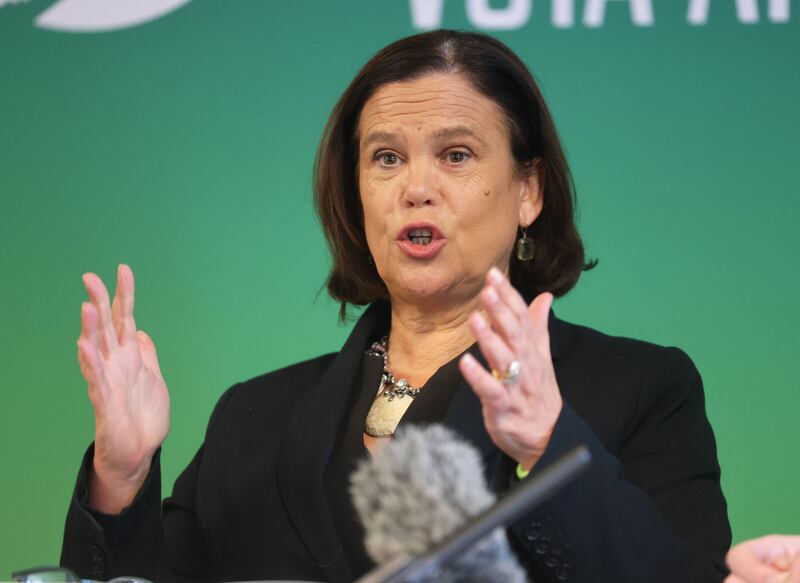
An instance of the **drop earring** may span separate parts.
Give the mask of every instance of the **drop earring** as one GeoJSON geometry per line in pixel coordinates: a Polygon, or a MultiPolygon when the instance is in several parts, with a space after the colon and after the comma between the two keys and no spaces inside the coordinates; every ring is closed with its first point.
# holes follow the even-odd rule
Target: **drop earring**
{"type": "Polygon", "coordinates": [[[527,238],[527,226],[522,228],[522,235],[516,242],[515,249],[517,258],[521,261],[528,261],[534,259],[534,240],[527,238]]]}

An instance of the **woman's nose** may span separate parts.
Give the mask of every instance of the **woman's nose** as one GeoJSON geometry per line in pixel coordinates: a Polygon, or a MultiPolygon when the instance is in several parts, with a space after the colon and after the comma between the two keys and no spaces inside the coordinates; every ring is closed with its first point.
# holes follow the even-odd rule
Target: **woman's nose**
{"type": "Polygon", "coordinates": [[[432,169],[423,162],[412,163],[412,162],[407,165],[407,180],[403,194],[403,201],[406,207],[416,207],[429,206],[435,204],[438,199],[438,190],[435,183],[432,169]]]}

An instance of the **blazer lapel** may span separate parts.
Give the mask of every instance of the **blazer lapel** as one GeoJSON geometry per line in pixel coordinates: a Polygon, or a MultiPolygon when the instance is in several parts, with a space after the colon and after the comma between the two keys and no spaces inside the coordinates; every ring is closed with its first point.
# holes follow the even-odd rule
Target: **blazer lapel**
{"type": "Polygon", "coordinates": [[[357,323],[343,347],[317,385],[307,392],[293,410],[280,446],[277,463],[278,486],[290,518],[317,565],[323,569],[329,579],[335,581],[352,580],[353,576],[342,550],[328,504],[323,482],[325,468],[344,418],[350,393],[357,385],[356,376],[366,349],[375,336],[385,330],[388,314],[386,304],[374,304],[367,309],[357,323]],[[385,326],[379,332],[378,326],[385,326]]]}
{"type": "MultiPolygon", "coordinates": [[[[482,459],[486,460],[493,451],[495,446],[486,430],[483,422],[481,402],[468,383],[462,378],[459,387],[455,393],[442,421],[444,425],[454,430],[479,450],[482,459]]],[[[485,358],[476,344],[468,350],[483,366],[487,366],[485,358]]]]}

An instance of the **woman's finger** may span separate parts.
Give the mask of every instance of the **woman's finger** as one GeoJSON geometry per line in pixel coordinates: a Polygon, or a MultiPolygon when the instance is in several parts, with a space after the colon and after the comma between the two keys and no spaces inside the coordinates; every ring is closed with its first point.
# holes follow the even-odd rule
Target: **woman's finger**
{"type": "Polygon", "coordinates": [[[511,350],[518,355],[527,351],[527,335],[525,327],[528,323],[527,312],[523,320],[519,318],[500,297],[497,289],[489,284],[481,293],[481,300],[488,318],[494,331],[501,336],[511,350]]]}
{"type": "Polygon", "coordinates": [[[516,358],[514,354],[504,341],[489,325],[484,317],[479,313],[473,313],[470,317],[468,321],[471,330],[477,341],[481,351],[491,368],[500,371],[505,371],[516,358]]]}
{"type": "Polygon", "coordinates": [[[550,347],[550,335],[547,326],[550,321],[550,309],[553,305],[553,295],[549,292],[544,292],[535,297],[528,308],[528,310],[534,330],[539,334],[543,335],[548,341],[547,346],[550,347]]]}
{"type": "Polygon", "coordinates": [[[777,581],[776,577],[780,577],[782,572],[765,563],[754,553],[752,548],[745,543],[743,546],[735,547],[727,554],[726,561],[732,572],[746,581],[759,581],[768,582],[777,581]]]}
{"type": "Polygon", "coordinates": [[[87,382],[89,397],[95,407],[98,408],[106,396],[107,390],[107,384],[100,354],[96,347],[90,342],[83,337],[78,340],[78,356],[80,368],[83,375],[87,382]]]}
{"type": "Polygon", "coordinates": [[[98,276],[92,273],[88,273],[83,275],[83,281],[91,302],[96,309],[99,319],[99,327],[100,345],[102,353],[107,356],[118,347],[117,337],[112,322],[110,306],[108,294],[104,284],[98,276]]]}
{"type": "Polygon", "coordinates": [[[133,315],[134,313],[134,289],[135,287],[133,273],[129,266],[120,263],[118,268],[117,277],[117,285],[111,311],[113,324],[119,345],[132,344],[136,342],[136,327],[133,315]]]}
{"type": "Polygon", "coordinates": [[[100,386],[104,379],[104,373],[102,369],[102,360],[98,355],[95,359],[92,354],[100,355],[100,342],[98,325],[99,321],[96,310],[91,303],[83,302],[81,309],[81,334],[78,340],[78,359],[81,372],[86,380],[90,399],[94,404],[97,397],[97,392],[101,390],[100,386]]]}
{"type": "Polygon", "coordinates": [[[533,342],[540,352],[550,358],[550,331],[548,327],[550,320],[550,309],[553,304],[553,295],[549,292],[544,292],[535,297],[528,308],[529,319],[531,324],[531,333],[533,342]]]}
{"type": "Polygon", "coordinates": [[[530,331],[521,342],[529,342],[531,338],[537,338],[539,342],[549,350],[549,336],[548,329],[550,309],[553,301],[553,296],[548,292],[541,293],[534,299],[530,306],[526,305],[525,301],[519,293],[503,275],[498,269],[492,268],[487,276],[487,281],[497,292],[502,303],[512,312],[519,322],[532,326],[530,331]]]}
{"type": "Polygon", "coordinates": [[[508,407],[509,401],[509,397],[508,393],[502,385],[470,354],[466,353],[459,361],[459,368],[463,376],[476,393],[484,406],[494,412],[505,411],[508,407]]]}
{"type": "Polygon", "coordinates": [[[161,376],[160,367],[155,346],[150,336],[143,331],[140,330],[136,332],[138,345],[142,360],[146,368],[156,373],[161,376]]]}
{"type": "Polygon", "coordinates": [[[81,308],[81,338],[85,338],[99,351],[101,347],[100,333],[99,328],[99,317],[95,308],[90,302],[83,302],[81,308]]]}
{"type": "Polygon", "coordinates": [[[90,368],[83,354],[85,350],[81,345],[81,341],[86,341],[81,338],[77,342],[77,355],[81,372],[89,387],[91,392],[94,375],[93,372],[90,368]]]}
{"type": "Polygon", "coordinates": [[[496,289],[502,302],[505,303],[512,312],[520,321],[524,321],[528,316],[527,311],[528,307],[525,301],[519,293],[502,273],[502,272],[494,266],[487,275],[487,282],[496,289]]]}

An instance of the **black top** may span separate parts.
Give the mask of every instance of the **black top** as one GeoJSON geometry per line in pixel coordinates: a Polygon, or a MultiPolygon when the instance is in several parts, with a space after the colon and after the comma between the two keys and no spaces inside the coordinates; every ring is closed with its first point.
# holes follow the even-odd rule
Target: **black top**
{"type": "MultiPolygon", "coordinates": [[[[359,393],[364,352],[390,325],[390,312],[385,302],[367,308],[339,353],[314,358],[235,385],[221,397],[211,416],[202,444],[161,505],[159,455],[155,456],[144,486],[129,507],[113,519],[117,532],[87,509],[88,474],[94,450],[87,451],[77,479],[66,522],[61,562],[86,578],[106,580],[117,575],[135,575],[154,581],[241,581],[266,579],[351,582],[355,573],[344,550],[326,492],[326,473],[343,425],[354,425],[360,434],[364,414],[353,424],[349,401],[359,393]]],[[[702,382],[691,360],[679,350],[607,335],[551,317],[548,328],[554,369],[564,403],[547,448],[528,479],[579,444],[589,447],[593,461],[585,476],[508,526],[509,542],[534,581],[580,583],[647,581],[651,583],[721,583],[725,575],[724,557],[731,540],[713,436],[705,412],[702,382]]],[[[481,401],[465,381],[460,383],[441,422],[479,449],[488,486],[500,496],[516,464],[493,444],[483,422],[481,401]]]]}
{"type": "MultiPolygon", "coordinates": [[[[363,442],[363,433],[367,415],[376,395],[383,367],[383,357],[365,353],[360,368],[360,382],[351,393],[347,408],[349,420],[341,425],[331,458],[325,470],[324,478],[326,494],[332,517],[345,555],[355,575],[360,576],[376,566],[373,560],[368,556],[364,545],[365,533],[349,494],[349,478],[359,463],[370,455],[363,442]]],[[[422,388],[403,415],[398,427],[410,424],[428,424],[442,421],[461,380],[458,364],[459,356],[439,368],[422,388]]]]}

